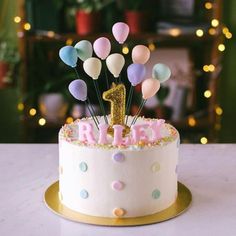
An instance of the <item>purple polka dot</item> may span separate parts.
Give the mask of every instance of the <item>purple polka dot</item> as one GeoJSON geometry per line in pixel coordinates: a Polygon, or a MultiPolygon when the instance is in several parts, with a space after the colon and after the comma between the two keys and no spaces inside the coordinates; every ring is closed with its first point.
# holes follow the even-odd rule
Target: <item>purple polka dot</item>
{"type": "Polygon", "coordinates": [[[112,157],[114,161],[119,162],[123,162],[125,158],[125,155],[121,152],[116,152],[118,153],[114,153],[112,157]]]}
{"type": "Polygon", "coordinates": [[[113,190],[120,191],[124,188],[124,183],[120,181],[114,181],[113,180],[112,185],[113,190]]]}

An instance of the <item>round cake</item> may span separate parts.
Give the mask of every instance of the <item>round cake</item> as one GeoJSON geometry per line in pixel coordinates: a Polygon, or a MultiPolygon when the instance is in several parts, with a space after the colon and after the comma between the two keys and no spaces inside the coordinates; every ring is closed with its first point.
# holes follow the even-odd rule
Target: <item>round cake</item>
{"type": "MultiPolygon", "coordinates": [[[[120,131],[118,126],[113,126],[114,130],[113,135],[109,134],[108,129],[101,117],[98,118],[100,124],[97,128],[91,118],[87,118],[75,121],[62,127],[59,134],[59,197],[62,204],[74,211],[84,214],[92,216],[116,218],[117,217],[137,217],[154,214],[163,210],[171,206],[175,201],[177,197],[177,175],[176,171],[178,162],[179,134],[175,128],[161,119],[150,119],[139,117],[134,125],[130,125],[130,132],[124,137],[120,138],[120,131]]],[[[133,117],[128,117],[128,124],[131,124],[133,117]]]]}

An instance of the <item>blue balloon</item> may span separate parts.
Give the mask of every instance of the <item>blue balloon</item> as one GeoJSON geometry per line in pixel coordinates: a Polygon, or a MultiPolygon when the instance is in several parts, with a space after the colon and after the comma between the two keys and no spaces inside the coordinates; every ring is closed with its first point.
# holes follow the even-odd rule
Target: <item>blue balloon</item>
{"type": "Polygon", "coordinates": [[[83,101],[87,100],[87,87],[86,83],[82,80],[80,79],[79,79],[72,81],[69,85],[69,90],[73,97],[77,99],[78,100],[83,101]]]}
{"type": "Polygon", "coordinates": [[[142,64],[134,63],[130,65],[129,66],[127,69],[127,73],[128,79],[132,85],[133,86],[135,86],[142,82],[145,78],[146,74],[146,69],[144,65],[142,64]]]}
{"type": "Polygon", "coordinates": [[[59,55],[61,59],[65,64],[74,68],[75,66],[76,68],[77,60],[77,52],[75,48],[71,46],[65,46],[61,48],[59,52],[59,55]]]}
{"type": "Polygon", "coordinates": [[[171,74],[171,70],[170,69],[167,65],[160,63],[159,63],[155,65],[154,66],[152,70],[152,77],[160,81],[161,83],[166,81],[170,78],[171,74]]]}

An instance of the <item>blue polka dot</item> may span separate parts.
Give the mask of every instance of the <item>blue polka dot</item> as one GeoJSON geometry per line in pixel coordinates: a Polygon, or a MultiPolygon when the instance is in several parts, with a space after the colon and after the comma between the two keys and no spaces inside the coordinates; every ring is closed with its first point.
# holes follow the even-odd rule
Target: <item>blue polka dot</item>
{"type": "Polygon", "coordinates": [[[86,172],[88,168],[87,164],[85,162],[81,162],[79,165],[79,167],[82,172],[86,172]]]}
{"type": "Polygon", "coordinates": [[[161,194],[159,190],[157,189],[156,189],[152,192],[152,196],[154,199],[158,199],[159,198],[161,194]]]}
{"type": "Polygon", "coordinates": [[[84,188],[82,191],[81,189],[80,196],[80,197],[84,199],[88,198],[89,194],[88,193],[84,188]]]}

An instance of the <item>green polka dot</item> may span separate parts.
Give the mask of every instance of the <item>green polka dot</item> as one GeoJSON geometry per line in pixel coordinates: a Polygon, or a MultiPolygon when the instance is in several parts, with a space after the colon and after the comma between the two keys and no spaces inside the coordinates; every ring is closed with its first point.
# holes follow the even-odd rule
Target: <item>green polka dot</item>
{"type": "Polygon", "coordinates": [[[151,171],[154,172],[158,172],[160,169],[160,164],[158,162],[154,162],[151,167],[151,171]]]}
{"type": "Polygon", "coordinates": [[[156,189],[152,192],[152,196],[154,199],[158,199],[159,198],[161,194],[159,190],[157,189],[156,189]]]}
{"type": "Polygon", "coordinates": [[[85,162],[81,162],[79,165],[79,167],[82,172],[86,172],[88,168],[87,164],[85,162]]]}

